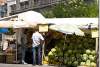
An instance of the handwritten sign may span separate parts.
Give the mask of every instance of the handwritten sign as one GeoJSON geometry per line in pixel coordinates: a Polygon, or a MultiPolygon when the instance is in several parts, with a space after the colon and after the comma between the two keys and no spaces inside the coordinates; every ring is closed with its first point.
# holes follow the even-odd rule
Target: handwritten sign
{"type": "Polygon", "coordinates": [[[47,32],[48,30],[48,25],[39,25],[39,32],[47,32]]]}
{"type": "Polygon", "coordinates": [[[99,34],[98,30],[92,30],[92,38],[95,38],[99,37],[98,32],[99,34]]]}

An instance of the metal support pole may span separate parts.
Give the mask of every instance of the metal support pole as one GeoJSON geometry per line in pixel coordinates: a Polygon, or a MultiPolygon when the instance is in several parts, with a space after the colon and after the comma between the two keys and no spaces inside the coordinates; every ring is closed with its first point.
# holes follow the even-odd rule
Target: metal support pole
{"type": "Polygon", "coordinates": [[[44,52],[44,48],[45,44],[43,44],[42,49],[42,63],[43,65],[44,55],[45,57],[44,52]]]}
{"type": "MultiPolygon", "coordinates": [[[[97,67],[100,67],[100,53],[99,55],[100,49],[100,13],[99,14],[99,15],[98,19],[99,17],[98,21],[99,33],[98,37],[99,35],[99,39],[98,52],[98,58],[99,56],[98,61],[97,67]]],[[[99,12],[100,12],[100,3],[99,5],[100,1],[98,0],[97,2],[99,3],[97,3],[99,7],[99,12]]]]}
{"type": "Polygon", "coordinates": [[[18,55],[17,53],[18,49],[17,51],[18,47],[17,48],[18,44],[18,40],[17,42],[18,36],[18,30],[16,33],[16,59],[15,57],[16,64],[18,60],[17,59],[18,55]]]}
{"type": "MultiPolygon", "coordinates": [[[[45,56],[45,52],[44,54],[45,51],[45,40],[44,42],[42,48],[42,65],[43,63],[44,58],[45,56]]],[[[45,38],[44,36],[44,40],[46,39],[45,38]]],[[[44,34],[43,32],[44,35],[45,36],[45,32],[44,34]]]]}
{"type": "Polygon", "coordinates": [[[100,67],[98,66],[99,64],[99,58],[98,60],[99,56],[99,43],[98,45],[99,41],[99,38],[97,36],[96,41],[96,49],[95,47],[96,55],[96,67],[100,67]]]}
{"type": "Polygon", "coordinates": [[[100,39],[96,38],[96,48],[95,49],[97,53],[98,49],[98,44],[99,46],[98,41],[100,39]]]}
{"type": "MultiPolygon", "coordinates": [[[[98,60],[97,60],[97,67],[100,67],[100,54],[99,53],[100,52],[100,25],[98,25],[99,26],[99,35],[98,36],[99,36],[98,38],[98,52],[97,52],[98,58],[97,58],[98,60]]],[[[99,18],[99,21],[98,24],[100,24],[99,22],[100,22],[100,18],[99,18]]],[[[99,11],[100,11],[100,8],[99,8],[99,11]]],[[[99,16],[100,17],[100,15],[99,16]]],[[[99,1],[100,2],[100,1],[99,1]]],[[[99,6],[100,6],[100,5],[99,6]]],[[[100,13],[99,14],[100,14],[100,13]]]]}
{"type": "Polygon", "coordinates": [[[16,62],[20,61],[19,60],[18,55],[18,50],[19,52],[18,47],[19,49],[18,44],[21,42],[18,42],[22,40],[20,40],[21,38],[20,39],[22,31],[22,30],[18,28],[16,32],[16,62]]]}
{"type": "Polygon", "coordinates": [[[65,59],[64,61],[65,55],[65,51],[66,39],[66,33],[64,36],[65,42],[64,40],[63,52],[63,66],[64,64],[64,63],[65,59]]]}
{"type": "Polygon", "coordinates": [[[16,44],[16,56],[15,60],[17,63],[17,41],[16,44]]]}

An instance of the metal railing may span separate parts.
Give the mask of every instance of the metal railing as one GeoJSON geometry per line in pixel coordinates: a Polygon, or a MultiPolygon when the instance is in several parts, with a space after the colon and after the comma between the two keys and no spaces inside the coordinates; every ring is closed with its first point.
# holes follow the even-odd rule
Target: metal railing
{"type": "MultiPolygon", "coordinates": [[[[11,10],[11,14],[21,13],[22,12],[34,9],[37,9],[46,7],[62,2],[60,1],[65,1],[63,0],[36,0],[38,1],[34,2],[33,6],[32,6],[28,8],[29,7],[18,10],[11,10]]],[[[28,6],[29,6],[29,5],[28,4],[28,6]]]]}

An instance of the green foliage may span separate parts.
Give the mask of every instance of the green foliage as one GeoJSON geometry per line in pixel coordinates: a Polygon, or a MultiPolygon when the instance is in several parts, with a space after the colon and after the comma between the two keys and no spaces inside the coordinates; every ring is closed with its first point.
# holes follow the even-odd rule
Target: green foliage
{"type": "Polygon", "coordinates": [[[99,12],[98,8],[98,4],[96,2],[88,3],[87,3],[82,0],[65,0],[64,4],[63,2],[62,2],[58,4],[57,4],[54,6],[52,6],[54,7],[49,10],[51,11],[44,11],[43,14],[44,16],[50,18],[54,17],[59,18],[65,18],[69,17],[67,18],[72,17],[98,17],[98,12],[99,14],[98,10],[99,12]]]}
{"type": "Polygon", "coordinates": [[[49,18],[53,18],[54,16],[53,12],[50,10],[51,11],[45,10],[47,11],[42,11],[42,13],[45,17],[49,18]]]}

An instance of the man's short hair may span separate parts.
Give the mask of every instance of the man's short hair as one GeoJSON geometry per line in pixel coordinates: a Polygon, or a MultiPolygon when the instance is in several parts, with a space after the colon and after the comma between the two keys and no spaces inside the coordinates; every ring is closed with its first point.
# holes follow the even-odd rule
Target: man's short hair
{"type": "Polygon", "coordinates": [[[38,26],[34,28],[34,31],[39,31],[39,30],[38,26]]]}

